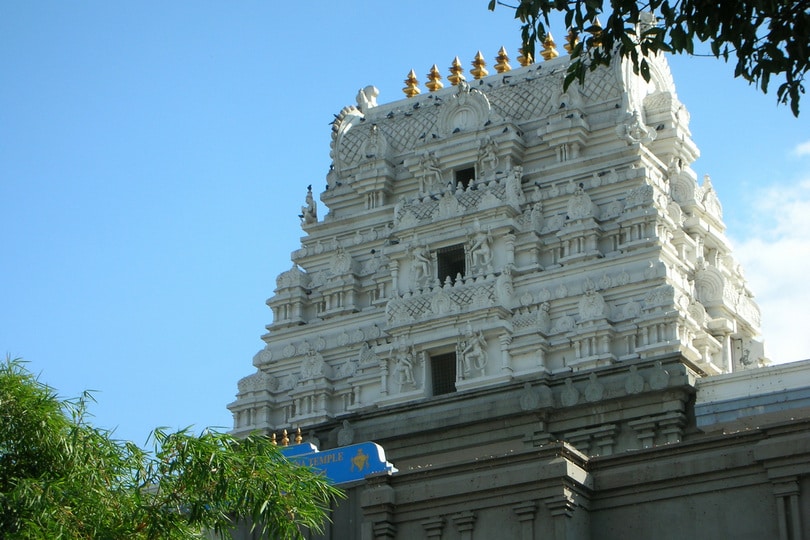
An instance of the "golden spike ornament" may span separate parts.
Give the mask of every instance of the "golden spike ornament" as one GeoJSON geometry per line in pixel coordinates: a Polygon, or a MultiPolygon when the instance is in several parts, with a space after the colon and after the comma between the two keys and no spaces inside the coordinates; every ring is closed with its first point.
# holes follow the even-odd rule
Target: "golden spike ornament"
{"type": "Polygon", "coordinates": [[[296,429],[295,440],[295,444],[301,444],[303,441],[302,432],[300,427],[296,429]]]}
{"type": "Polygon", "coordinates": [[[519,55],[517,59],[521,66],[525,67],[534,63],[534,59],[530,53],[524,53],[521,47],[518,51],[519,55]]]}
{"type": "Polygon", "coordinates": [[[544,48],[541,54],[544,60],[547,61],[559,57],[559,52],[557,51],[555,42],[554,42],[552,34],[548,32],[543,42],[543,46],[544,48]]]}
{"type": "Polygon", "coordinates": [[[282,446],[286,446],[285,447],[289,445],[289,440],[288,433],[286,429],[284,429],[282,433],[282,438],[281,440],[282,446]]]}
{"type": "Polygon", "coordinates": [[[442,77],[436,64],[434,64],[430,70],[427,76],[428,81],[426,85],[430,92],[434,92],[443,88],[444,86],[441,80],[442,77]]]}
{"type": "Polygon", "coordinates": [[[271,434],[271,442],[275,447],[277,444],[277,439],[276,434],[275,432],[271,434]]]}
{"type": "Polygon", "coordinates": [[[576,47],[579,42],[578,34],[572,29],[569,29],[566,38],[566,42],[564,48],[570,55],[575,46],[576,47]]]}
{"type": "Polygon", "coordinates": [[[418,81],[415,73],[412,68],[404,82],[406,86],[402,90],[409,99],[421,93],[418,87],[418,81]]]}
{"type": "Polygon", "coordinates": [[[593,25],[586,30],[592,35],[592,47],[600,47],[602,44],[601,38],[602,32],[602,26],[598,18],[594,18],[593,25]]]}
{"type": "Polygon", "coordinates": [[[472,63],[473,69],[469,70],[476,80],[481,79],[487,76],[490,73],[485,69],[486,63],[482,54],[480,51],[478,51],[472,63]]]}
{"type": "Polygon", "coordinates": [[[465,81],[466,79],[463,74],[463,67],[457,55],[453,61],[449,69],[450,73],[446,79],[454,86],[458,85],[461,81],[465,81]]]}
{"type": "Polygon", "coordinates": [[[511,71],[511,67],[509,61],[508,55],[503,45],[499,50],[496,57],[496,61],[495,68],[497,73],[503,73],[511,71]]]}

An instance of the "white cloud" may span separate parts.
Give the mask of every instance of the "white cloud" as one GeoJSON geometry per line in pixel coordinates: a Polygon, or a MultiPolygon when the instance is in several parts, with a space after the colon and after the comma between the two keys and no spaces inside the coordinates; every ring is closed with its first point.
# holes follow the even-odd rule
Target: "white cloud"
{"type": "Polygon", "coordinates": [[[798,156],[805,156],[810,155],[810,140],[804,142],[799,144],[794,148],[793,153],[798,156]]]}
{"type": "MultiPolygon", "coordinates": [[[[751,288],[762,311],[762,330],[768,355],[776,363],[810,358],[810,287],[808,279],[810,275],[810,179],[799,183],[782,186],[771,186],[758,194],[758,207],[750,210],[753,224],[746,239],[735,241],[735,256],[742,265],[751,288]]],[[[810,155],[810,140],[807,151],[810,155]]]]}

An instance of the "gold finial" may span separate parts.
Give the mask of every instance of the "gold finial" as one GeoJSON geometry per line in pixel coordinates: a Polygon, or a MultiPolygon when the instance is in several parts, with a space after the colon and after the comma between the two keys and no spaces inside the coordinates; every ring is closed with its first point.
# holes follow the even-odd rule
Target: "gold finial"
{"type": "Polygon", "coordinates": [[[543,42],[543,46],[544,48],[541,54],[544,60],[546,61],[550,60],[559,56],[552,34],[549,32],[543,42]]]}
{"type": "Polygon", "coordinates": [[[282,433],[282,438],[281,443],[282,441],[282,446],[286,446],[285,447],[289,445],[289,440],[288,433],[286,429],[284,429],[282,433]]]}
{"type": "Polygon", "coordinates": [[[472,63],[473,68],[470,72],[476,80],[481,79],[485,77],[489,74],[485,67],[486,64],[482,53],[478,51],[472,63]]]}
{"type": "Polygon", "coordinates": [[[598,18],[595,18],[591,27],[586,30],[593,36],[592,45],[594,47],[600,47],[602,44],[601,40],[602,30],[602,26],[598,18]]]}
{"type": "Polygon", "coordinates": [[[404,82],[406,86],[402,90],[409,99],[421,93],[418,87],[418,81],[416,78],[416,74],[412,68],[404,82]]]}
{"type": "Polygon", "coordinates": [[[444,86],[441,82],[441,75],[438,68],[435,63],[427,76],[428,81],[426,85],[430,92],[434,92],[444,87],[444,86]]]}
{"type": "Polygon", "coordinates": [[[297,444],[301,444],[303,440],[301,429],[300,427],[296,429],[295,442],[297,444]]]}
{"type": "Polygon", "coordinates": [[[277,441],[276,434],[275,432],[271,434],[271,443],[275,446],[277,445],[277,441]]]}
{"type": "Polygon", "coordinates": [[[574,32],[574,30],[569,28],[569,30],[566,38],[566,42],[563,48],[570,54],[574,48],[579,42],[578,34],[574,32]]]}
{"type": "Polygon", "coordinates": [[[523,48],[518,49],[519,55],[517,59],[521,66],[525,67],[532,64],[534,61],[531,54],[529,53],[524,54],[523,48]]]}
{"type": "Polygon", "coordinates": [[[503,73],[511,71],[511,67],[509,63],[509,59],[505,47],[502,46],[499,50],[496,59],[495,70],[496,68],[497,73],[503,73]]]}
{"type": "Polygon", "coordinates": [[[463,68],[459,59],[457,55],[453,61],[451,66],[449,70],[451,74],[447,76],[447,80],[454,86],[458,85],[462,81],[466,80],[463,74],[463,68]]]}

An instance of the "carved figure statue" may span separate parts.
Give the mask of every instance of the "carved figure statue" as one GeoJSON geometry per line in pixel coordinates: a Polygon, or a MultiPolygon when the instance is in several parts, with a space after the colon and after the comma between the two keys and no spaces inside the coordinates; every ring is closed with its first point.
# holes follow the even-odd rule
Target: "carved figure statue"
{"type": "Polygon", "coordinates": [[[400,345],[397,350],[395,358],[395,363],[393,371],[393,378],[399,385],[401,390],[402,386],[406,384],[414,384],[413,367],[413,354],[411,349],[404,345],[400,345]]]}
{"type": "Polygon", "coordinates": [[[465,336],[466,338],[461,347],[460,354],[464,374],[468,376],[473,369],[482,370],[486,367],[488,356],[486,350],[486,341],[481,330],[476,336],[468,324],[465,336]]]}
{"type": "Polygon", "coordinates": [[[470,248],[471,260],[472,266],[480,271],[486,271],[491,268],[493,258],[492,247],[492,239],[491,230],[488,228],[486,233],[480,230],[473,235],[470,248]]]}
{"type": "Polygon", "coordinates": [[[376,99],[379,94],[379,91],[375,86],[369,85],[358,91],[356,98],[357,104],[358,107],[363,114],[367,113],[369,109],[377,106],[377,102],[376,99]]]}
{"type": "Polygon", "coordinates": [[[442,187],[442,171],[438,159],[433,152],[421,155],[420,160],[420,167],[422,171],[422,177],[420,189],[423,192],[429,192],[435,190],[440,190],[442,187]]]}
{"type": "Polygon", "coordinates": [[[429,278],[431,274],[430,269],[431,261],[429,249],[425,246],[416,245],[412,250],[413,262],[413,280],[418,286],[423,281],[429,278]]]}
{"type": "Polygon", "coordinates": [[[550,304],[547,302],[543,302],[540,306],[537,316],[537,324],[538,328],[542,333],[546,334],[550,331],[551,325],[549,310],[550,312],[550,304]]]}
{"type": "Polygon", "coordinates": [[[482,141],[479,148],[480,161],[482,172],[489,172],[494,173],[498,165],[499,160],[496,154],[497,148],[495,142],[488,138],[486,141],[482,141]]]}
{"type": "Polygon", "coordinates": [[[317,222],[317,209],[312,192],[311,184],[307,189],[307,193],[305,201],[305,206],[300,207],[302,213],[298,216],[302,219],[302,225],[309,225],[317,222]]]}
{"type": "Polygon", "coordinates": [[[523,175],[523,167],[519,165],[515,165],[510,171],[506,179],[507,199],[510,201],[519,203],[523,201],[522,179],[523,175]]]}

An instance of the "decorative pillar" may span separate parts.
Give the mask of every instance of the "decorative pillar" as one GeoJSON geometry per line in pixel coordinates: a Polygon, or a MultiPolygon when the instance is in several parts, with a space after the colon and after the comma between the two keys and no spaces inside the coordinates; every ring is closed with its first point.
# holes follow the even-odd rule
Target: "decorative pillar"
{"type": "Polygon", "coordinates": [[[544,500],[546,506],[551,513],[554,529],[554,539],[564,539],[569,538],[568,529],[568,521],[572,518],[577,505],[574,500],[574,494],[568,487],[564,487],[562,493],[544,500]]]}
{"type": "Polygon", "coordinates": [[[779,540],[800,540],[802,536],[801,532],[799,494],[799,485],[796,477],[780,478],[773,485],[774,494],[776,498],[777,508],[777,517],[779,528],[779,540]]]}
{"type": "Polygon", "coordinates": [[[425,532],[425,537],[429,540],[440,540],[445,523],[445,519],[441,517],[436,517],[420,522],[425,532]]]}
{"type": "Polygon", "coordinates": [[[460,540],[473,540],[473,534],[476,517],[475,513],[471,511],[467,511],[456,515],[452,518],[455,525],[460,534],[460,540]]]}
{"type": "Polygon", "coordinates": [[[389,267],[391,272],[392,278],[392,286],[394,295],[399,295],[398,280],[399,261],[395,260],[389,260],[389,267]]]}
{"type": "Polygon", "coordinates": [[[638,439],[641,444],[642,448],[652,448],[654,444],[656,421],[650,418],[643,418],[639,420],[630,421],[629,424],[635,431],[638,439]]]}
{"type": "Polygon", "coordinates": [[[521,540],[534,540],[534,520],[537,508],[535,501],[529,501],[520,504],[512,508],[515,513],[520,524],[521,534],[521,540]]]}
{"type": "Polygon", "coordinates": [[[388,359],[387,357],[380,360],[380,393],[384,396],[388,394],[387,388],[388,368],[388,359]]]}
{"type": "Polygon", "coordinates": [[[385,472],[366,476],[366,486],[361,496],[361,505],[365,520],[371,526],[364,528],[364,540],[379,540],[392,539],[396,537],[396,527],[394,523],[395,507],[395,489],[390,485],[391,473],[385,472]]]}
{"type": "Polygon", "coordinates": [[[502,360],[501,371],[508,374],[512,372],[511,363],[511,357],[508,348],[512,341],[511,335],[507,333],[499,335],[499,339],[501,350],[502,356],[502,360]]]}
{"type": "Polygon", "coordinates": [[[506,234],[503,237],[506,244],[506,265],[513,267],[515,262],[515,248],[516,236],[511,231],[506,234]]]}
{"type": "Polygon", "coordinates": [[[686,424],[686,419],[684,414],[680,412],[670,412],[658,421],[659,433],[663,436],[666,443],[669,444],[680,442],[683,434],[683,429],[686,424]]]}

